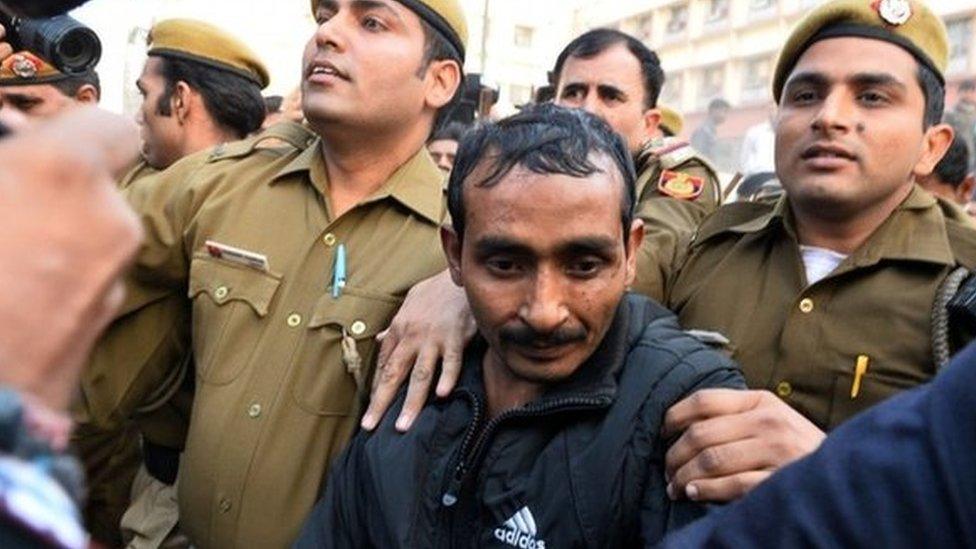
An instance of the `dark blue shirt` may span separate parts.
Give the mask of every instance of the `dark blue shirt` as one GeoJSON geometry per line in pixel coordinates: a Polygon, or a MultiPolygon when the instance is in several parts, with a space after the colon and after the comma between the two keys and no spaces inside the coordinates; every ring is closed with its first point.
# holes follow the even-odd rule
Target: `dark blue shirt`
{"type": "Polygon", "coordinates": [[[976,547],[976,345],[969,346],[932,383],[895,397],[834,430],[816,453],[774,475],[742,501],[718,510],[666,539],[665,547],[929,547],[976,547]]]}

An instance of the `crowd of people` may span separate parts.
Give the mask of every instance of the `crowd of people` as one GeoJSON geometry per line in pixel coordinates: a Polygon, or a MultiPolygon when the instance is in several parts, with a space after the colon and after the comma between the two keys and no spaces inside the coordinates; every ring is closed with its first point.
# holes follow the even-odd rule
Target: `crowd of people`
{"type": "Polygon", "coordinates": [[[976,86],[964,81],[960,106],[945,112],[948,41],[944,25],[923,0],[827,0],[804,15],[783,45],[770,83],[777,108],[745,141],[749,174],[724,182],[708,158],[731,104],[714,101],[705,124],[684,142],[682,116],[657,102],[665,80],[659,57],[641,41],[618,30],[594,29],[572,39],[553,62],[548,91],[511,118],[460,122],[469,31],[458,0],[310,0],[317,27],[304,50],[301,88],[291,97],[263,97],[269,70],[245,41],[211,24],[189,19],[160,20],[149,34],[136,125],[93,108],[101,95],[97,72],[65,73],[37,53],[0,45],[0,188],[4,188],[0,301],[0,547],[256,548],[301,547],[857,547],[976,546],[976,348],[976,224],[965,209],[976,186],[972,148],[976,86]]]}

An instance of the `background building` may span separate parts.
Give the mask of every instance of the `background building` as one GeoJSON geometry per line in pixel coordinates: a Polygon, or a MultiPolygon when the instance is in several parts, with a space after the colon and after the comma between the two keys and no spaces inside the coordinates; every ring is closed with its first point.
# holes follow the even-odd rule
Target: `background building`
{"type": "MultiPolygon", "coordinates": [[[[719,130],[731,160],[746,129],[768,117],[772,103],[768,86],[777,52],[795,21],[823,0],[461,0],[469,18],[470,40],[466,70],[483,74],[483,81],[497,89],[501,98],[493,114],[505,116],[531,99],[535,90],[543,85],[559,51],[577,34],[596,27],[613,27],[635,35],[658,52],[668,78],[661,100],[686,114],[686,133],[690,134],[701,120],[709,100],[722,96],[734,106],[730,120],[719,130]]],[[[95,0],[73,13],[102,35],[105,55],[99,68],[105,85],[104,106],[130,114],[139,101],[133,84],[143,64],[146,32],[158,19],[180,16],[205,19],[238,35],[258,50],[271,70],[272,82],[266,93],[286,95],[299,84],[301,51],[315,29],[306,0],[271,2],[264,0],[95,0]]],[[[951,43],[948,104],[954,104],[956,82],[976,72],[976,0],[929,0],[946,22],[951,43]]]]}
{"type": "MultiPolygon", "coordinates": [[[[686,114],[686,133],[693,131],[704,117],[704,110],[712,99],[722,96],[734,106],[730,120],[720,129],[729,157],[734,157],[742,136],[749,127],[762,121],[770,115],[772,104],[770,81],[777,54],[794,23],[821,0],[592,0],[575,10],[572,30],[577,33],[596,27],[613,27],[637,36],[659,54],[668,79],[660,100],[686,114]]],[[[976,0],[932,0],[928,3],[945,19],[951,43],[949,104],[954,103],[955,83],[976,71],[974,56],[974,24],[976,20],[976,0]]]]}

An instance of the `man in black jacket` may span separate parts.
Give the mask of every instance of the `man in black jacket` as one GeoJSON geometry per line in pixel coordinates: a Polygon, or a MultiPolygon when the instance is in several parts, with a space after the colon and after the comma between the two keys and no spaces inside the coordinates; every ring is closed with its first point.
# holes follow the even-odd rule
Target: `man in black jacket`
{"type": "Polygon", "coordinates": [[[373,434],[360,433],[334,469],[326,494],[306,524],[297,547],[426,547],[471,546],[534,549],[553,547],[629,547],[657,542],[670,529],[700,515],[700,509],[690,502],[676,503],[667,498],[663,464],[667,443],[659,434],[666,409],[699,388],[745,388],[736,366],[680,330],[673,315],[650,300],[627,293],[643,233],[642,222],[633,218],[635,172],[627,148],[606,124],[585,112],[544,105],[476,131],[462,143],[450,181],[448,201],[454,227],[441,232],[453,279],[466,290],[481,335],[466,350],[459,388],[447,399],[430,403],[407,434],[396,433],[393,412],[373,434]]]}

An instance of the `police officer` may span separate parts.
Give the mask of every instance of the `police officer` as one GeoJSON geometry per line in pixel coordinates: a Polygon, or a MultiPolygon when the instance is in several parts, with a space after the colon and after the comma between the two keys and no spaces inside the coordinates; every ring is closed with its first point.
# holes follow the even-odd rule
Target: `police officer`
{"type": "MultiPolygon", "coordinates": [[[[156,546],[172,532],[178,518],[173,484],[188,417],[189,397],[181,393],[177,399],[170,399],[188,370],[188,345],[175,343],[186,340],[190,313],[183,297],[171,296],[152,303],[125,323],[116,323],[105,335],[82,379],[90,394],[88,406],[96,416],[105,417],[120,404],[104,395],[105,391],[136,395],[152,390],[149,402],[141,403],[136,425],[127,422],[116,429],[104,430],[93,424],[86,409],[76,411],[79,427],[73,443],[86,464],[90,487],[85,516],[94,537],[112,546],[124,542],[119,533],[119,522],[132,494],[134,502],[122,528],[135,546],[156,546]],[[134,391],[128,388],[136,373],[149,369],[168,371],[177,368],[160,387],[134,391]],[[147,469],[135,474],[140,461],[140,431],[147,469]],[[142,345],[131,345],[128,335],[132,330],[141,334],[142,345]]],[[[142,136],[142,160],[121,179],[119,186],[125,193],[134,182],[166,168],[182,157],[246,137],[259,128],[265,112],[260,90],[269,84],[269,73],[261,60],[245,43],[221,29],[201,21],[176,19],[159,21],[149,32],[148,59],[136,84],[144,99],[137,116],[142,136]]],[[[308,136],[300,130],[302,142],[308,136]]]]}
{"type": "MultiPolygon", "coordinates": [[[[931,173],[953,140],[952,128],[941,123],[948,42],[944,25],[924,2],[913,0],[832,0],[811,11],[794,29],[781,54],[774,74],[773,91],[780,108],[775,121],[777,174],[788,194],[775,203],[730,204],[705,222],[690,245],[689,255],[669,285],[668,302],[686,328],[704,331],[741,363],[750,387],[770,390],[820,429],[828,430],[892,395],[930,380],[939,368],[937,337],[933,337],[933,318],[942,311],[941,297],[953,294],[946,281],[961,267],[963,276],[976,265],[976,233],[960,210],[939,201],[917,187],[916,180],[931,173]]],[[[784,413],[755,412],[771,398],[764,391],[738,395],[705,393],[672,409],[668,429],[684,433],[667,457],[675,494],[701,499],[722,499],[742,493],[767,476],[781,458],[814,448],[820,437],[806,425],[784,413]]]]}
{"type": "Polygon", "coordinates": [[[637,172],[638,214],[645,223],[646,238],[639,257],[640,273],[635,288],[660,301],[663,297],[663,283],[666,273],[660,272],[661,256],[675,250],[677,233],[695,230],[700,222],[721,203],[721,188],[715,170],[686,142],[671,138],[658,137],[662,114],[656,104],[665,80],[657,55],[634,37],[612,29],[596,29],[583,34],[570,42],[559,55],[552,73],[556,88],[555,102],[560,105],[583,108],[603,118],[625,139],[634,155],[637,172]]]}
{"type": "MultiPolygon", "coordinates": [[[[933,170],[953,139],[951,127],[941,124],[948,45],[944,24],[923,2],[902,0],[831,0],[811,12],[795,28],[777,63],[773,89],[780,106],[776,121],[778,176],[789,193],[777,202],[732,204],[719,209],[679,249],[687,252],[670,262],[666,302],[699,337],[723,348],[740,363],[751,387],[764,390],[736,393],[702,391],[670,410],[665,429],[679,438],[667,454],[672,496],[704,500],[728,500],[742,495],[782,465],[817,448],[827,430],[897,392],[931,379],[938,367],[932,317],[942,315],[942,299],[953,294],[949,276],[965,275],[976,266],[976,233],[960,210],[938,202],[914,183],[933,170]]],[[[446,359],[438,394],[446,392],[456,364],[446,359]]],[[[462,310],[450,297],[444,300],[446,318],[462,310]]],[[[423,376],[414,377],[409,391],[423,395],[423,376]]],[[[364,422],[368,428],[383,410],[378,404],[364,422]]],[[[405,408],[401,427],[408,427],[413,411],[405,408]]]]}
{"type": "Polygon", "coordinates": [[[221,144],[242,139],[261,128],[266,111],[261,91],[270,84],[269,72],[257,54],[238,38],[211,24],[189,19],[172,19],[159,22],[150,30],[148,56],[136,85],[143,99],[136,118],[141,128],[143,165],[123,181],[121,187],[126,187],[136,175],[149,169],[161,171],[183,157],[221,144]]]}
{"type": "Polygon", "coordinates": [[[31,120],[45,119],[59,114],[70,108],[80,105],[96,105],[100,98],[100,82],[97,72],[91,70],[79,75],[70,75],[63,73],[31,52],[24,50],[15,53],[4,59],[0,65],[0,105],[4,111],[12,111],[31,120]]]}
{"type": "MultiPolygon", "coordinates": [[[[305,50],[302,88],[305,115],[316,133],[267,147],[260,136],[187,158],[157,176],[134,181],[127,194],[150,230],[130,283],[130,295],[116,328],[127,332],[127,345],[142,345],[136,320],[150,304],[175,296],[189,296],[192,315],[190,339],[196,368],[196,389],[185,452],[180,459],[178,487],[181,530],[199,547],[280,547],[289,545],[316,497],[329,464],[351,435],[371,375],[375,336],[389,320],[411,285],[445,268],[437,233],[443,217],[441,174],[423,148],[439,113],[454,100],[461,81],[467,27],[459,4],[451,0],[362,2],[342,0],[312,2],[318,28],[305,50]]],[[[111,424],[133,414],[171,371],[130,372],[131,381],[108,389],[99,401],[120,403],[95,420],[111,424]]]]}

